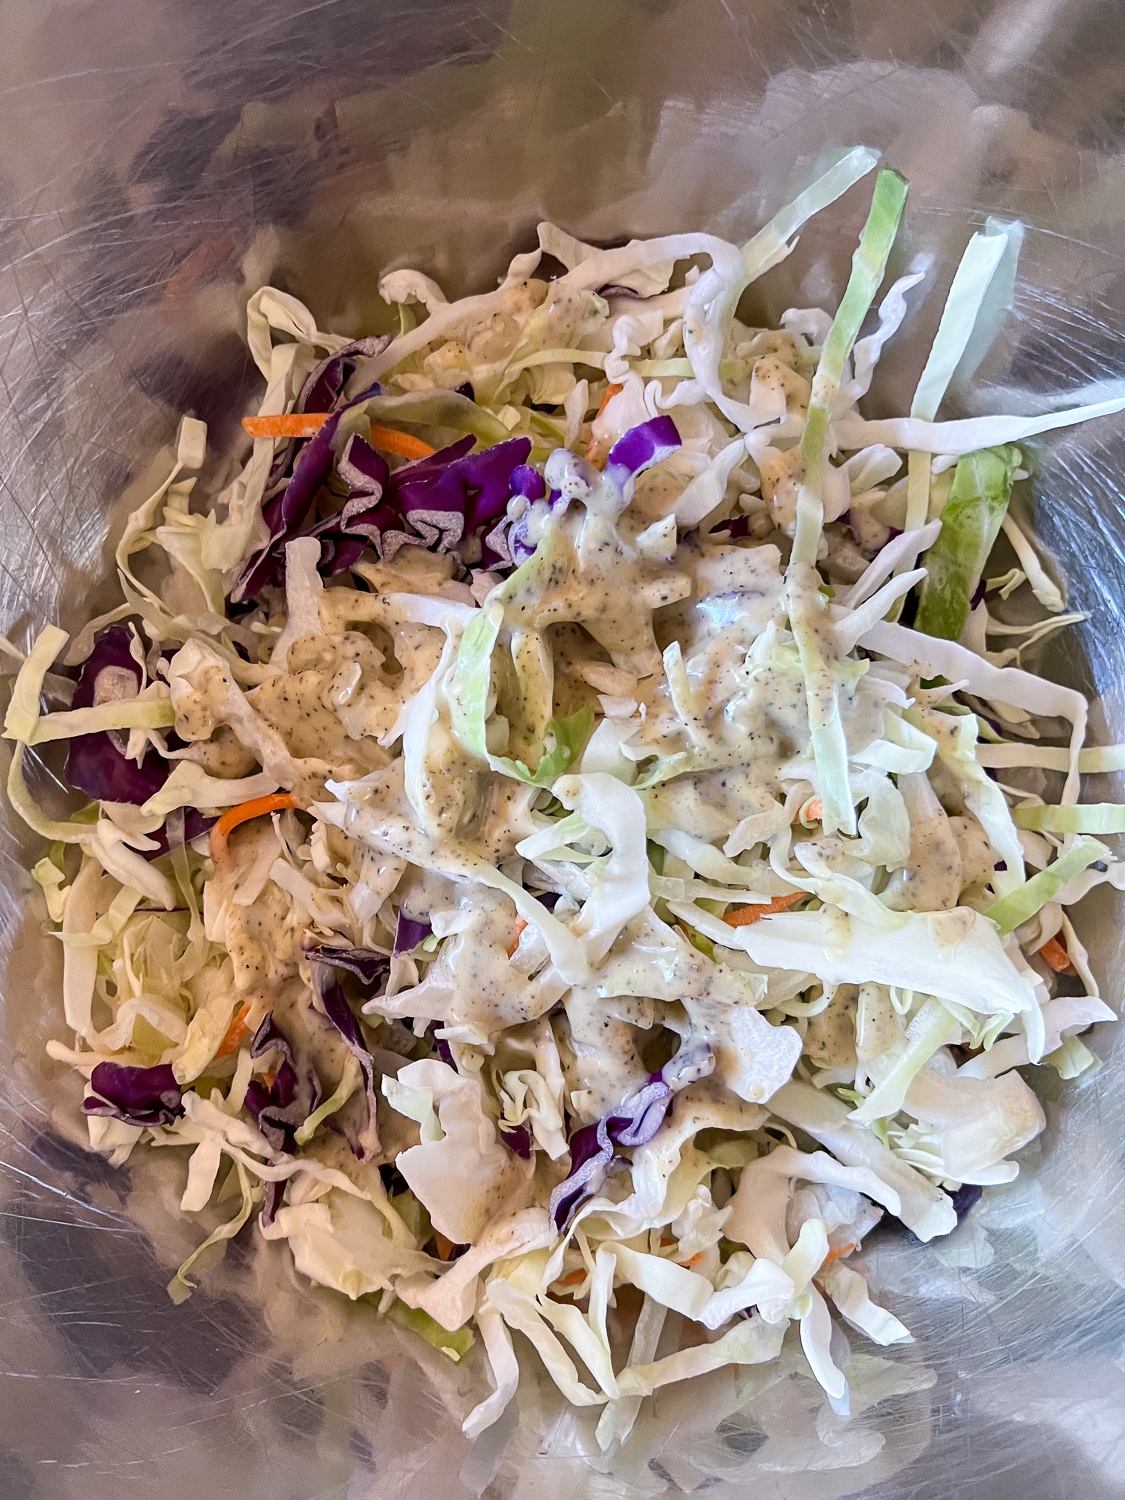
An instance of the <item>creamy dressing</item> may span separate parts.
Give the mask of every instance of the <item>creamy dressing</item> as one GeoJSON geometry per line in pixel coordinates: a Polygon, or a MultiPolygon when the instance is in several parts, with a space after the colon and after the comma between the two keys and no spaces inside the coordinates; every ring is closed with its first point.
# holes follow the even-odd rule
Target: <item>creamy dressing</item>
{"type": "Polygon", "coordinates": [[[910,856],[906,866],[892,875],[885,899],[897,911],[943,911],[955,907],[964,884],[959,841],[925,773],[899,776],[899,790],[906,804],[911,823],[910,856]]]}
{"type": "Polygon", "coordinates": [[[804,1051],[820,1065],[826,1068],[848,1067],[857,1061],[856,1029],[859,986],[839,985],[836,989],[826,1008],[808,1019],[804,1040],[804,1051]]]}
{"type": "MultiPolygon", "coordinates": [[[[844,312],[790,309],[784,330],[747,328],[732,313],[752,266],[738,247],[701,234],[601,251],[541,225],[540,250],[516,257],[499,289],[451,306],[429,277],[392,271],[379,290],[404,309],[400,336],[345,349],[292,297],[264,287],[248,304],[251,352],[269,382],[263,414],[287,414],[339,356],[346,398],[381,385],[384,395],[340,413],[326,483],[299,524],[268,540],[264,516],[299,449],[261,439],[210,515],[188,508],[193,479],[167,482],[131,516],[116,557],[127,580],[134,551],[163,546],[171,566],[159,592],[129,593],[132,669],[104,667],[92,687],[109,746],[134,762],[167,751],[161,683],[133,704],[148,675],[166,678],[184,766],[144,805],[106,802],[61,828],[82,867],[52,851],[33,872],[64,929],[64,1011],[81,1051],[51,1044],[118,1113],[143,1115],[110,1096],[153,1089],[155,1125],[91,1114],[90,1142],[122,1163],[139,1138],[192,1149],[183,1210],[218,1207],[221,1239],[262,1205],[261,1234],[289,1241],[297,1271],[354,1299],[381,1292],[452,1359],[458,1332],[476,1315],[495,1392],[467,1418],[471,1439],[502,1412],[514,1386],[505,1325],[530,1335],[557,1381],[583,1404],[607,1402],[597,1437],[625,1443],[636,1393],[715,1362],[762,1360],[798,1314],[809,1363],[840,1411],[847,1385],[832,1361],[824,1298],[887,1343],[906,1335],[837,1256],[850,1254],[887,1206],[924,1240],[956,1226],[947,1187],[1015,1174],[1008,1157],[1043,1127],[1043,1114],[1014,1068],[1026,1060],[1081,1067],[1081,1049],[1058,1041],[1110,1012],[1093,996],[1067,998],[1060,1030],[1047,958],[1026,951],[1055,931],[1086,974],[1057,897],[1026,916],[1011,791],[986,781],[974,751],[978,692],[1000,691],[982,710],[1032,733],[1029,705],[1054,702],[1078,725],[1082,701],[986,663],[983,638],[925,645],[886,621],[904,571],[934,543],[933,527],[876,556],[905,521],[904,453],[869,439],[909,436],[901,423],[864,423],[854,411],[917,273],[881,294],[877,332],[850,351],[839,343],[863,286],[854,278],[844,312]],[[369,498],[448,553],[383,538],[334,578],[321,543],[355,519],[342,452],[374,419],[419,430],[435,448],[483,433],[468,464],[426,461],[369,498]],[[626,1381],[605,1339],[604,1311],[625,1282],[646,1295],[626,1381]],[[666,1361],[656,1356],[670,1306],[707,1330],[666,1361]],[[233,805],[224,823],[184,845],[182,815],[233,805]],[[250,585],[264,542],[286,585],[250,585]],[[808,507],[806,462],[820,466],[824,517],[808,507]],[[269,1020],[286,1040],[254,1058],[251,1040],[269,1020]],[[224,583],[246,591],[238,620],[225,620],[224,583]],[[100,1061],[173,1072],[168,1074],[97,1074],[100,1061]],[[542,477],[510,472],[518,439],[542,477]],[[564,277],[533,276],[543,252],[564,262],[564,277]],[[583,1361],[580,1392],[557,1331],[583,1361]]],[[[21,668],[5,728],[36,745],[50,635],[21,668]]],[[[856,147],[789,208],[787,238],[875,162],[856,147]]],[[[882,263],[896,178],[882,173],[857,266],[882,263]]],[[[204,425],[184,419],[175,473],[204,464],[204,425]]],[[[1032,869],[1051,863],[1049,837],[1023,834],[1032,869]]],[[[8,791],[37,827],[16,756],[8,791]]],[[[953,470],[931,483],[931,515],[953,484],[953,470]]],[[[922,448],[947,429],[913,423],[922,448]]],[[[91,627],[67,660],[100,645],[91,627]]],[[[54,718],[60,735],[91,722],[54,718]]]]}

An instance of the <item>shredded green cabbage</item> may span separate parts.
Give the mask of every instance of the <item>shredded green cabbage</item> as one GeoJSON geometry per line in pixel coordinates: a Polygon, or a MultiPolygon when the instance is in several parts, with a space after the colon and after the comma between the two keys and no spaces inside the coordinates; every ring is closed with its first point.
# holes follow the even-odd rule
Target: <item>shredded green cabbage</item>
{"type": "Polygon", "coordinates": [[[1112,859],[1109,849],[1094,838],[1079,838],[1045,869],[1039,872],[1015,891],[995,902],[986,911],[1002,935],[1011,932],[1035,915],[1047,902],[1054,900],[1070,879],[1098,860],[1112,859]]]}
{"type": "Polygon", "coordinates": [[[785,581],[791,627],[799,651],[807,700],[811,740],[818,773],[825,831],[855,834],[856,819],[847,776],[847,748],[837,697],[840,683],[832,661],[822,645],[827,607],[815,567],[823,523],[822,489],[828,427],[847,358],[882,278],[905,204],[908,185],[898,173],[884,168],[877,178],[871,209],[853,260],[851,277],[822,350],[814,380],[801,447],[805,477],[798,491],[795,538],[785,581]]]}
{"type": "Polygon", "coordinates": [[[1017,827],[1035,831],[1062,834],[1112,834],[1125,832],[1125,806],[1102,803],[1065,806],[1046,805],[1018,807],[1013,810],[1012,817],[1017,827]]]}
{"type": "Polygon", "coordinates": [[[927,576],[921,590],[915,624],[919,631],[953,640],[960,639],[968,620],[971,600],[1006,512],[1013,475],[1021,460],[1018,448],[1009,447],[970,454],[958,460],[950,493],[941,512],[942,529],[938,540],[925,555],[927,576]]]}
{"type": "Polygon", "coordinates": [[[743,245],[693,231],[598,250],[548,223],[495,289],[451,303],[427,275],[399,268],[379,282],[397,338],[324,332],[297,297],[265,286],[248,299],[246,340],[264,383],[252,452],[213,455],[227,487],[200,505],[207,428],[190,417],[158,457],[116,550],[122,602],[78,632],[64,658],[81,682],[50,672],[68,637],[50,624],[17,661],[5,726],[10,803],[50,848],[32,869],[63,959],[62,1011],[47,1053],[80,1074],[91,1146],[120,1166],[135,1152],[175,1147],[182,1214],[203,1215],[202,1242],[168,1287],[174,1301],[250,1219],[324,1295],[361,1300],[457,1364],[479,1340],[491,1391],[463,1420],[473,1441],[505,1413],[531,1356],[573,1405],[600,1408],[594,1432],[604,1453],[627,1440],[647,1395],[706,1371],[778,1360],[786,1336],[840,1414],[872,1356],[836,1363],[835,1316],[880,1345],[911,1336],[846,1259],[886,1211],[928,1241],[956,1227],[955,1188],[1009,1182],[1045,1118],[1017,1069],[1044,1060],[1069,1080],[1097,1065],[1080,1033],[1114,1015],[1099,998],[1073,906],[1097,883],[1125,889],[1125,868],[1094,835],[1125,831],[1120,806],[1079,801],[1082,774],[1125,769],[1125,747],[1086,747],[1086,697],[1008,663],[1071,617],[1032,539],[1006,513],[1023,437],[1122,409],[1121,391],[1079,393],[1009,413],[937,421],[946,391],[962,394],[1010,302],[1022,226],[991,221],[966,246],[912,402],[868,421],[856,409],[933,264],[918,256],[877,300],[905,206],[906,182],[884,168],[837,307],[788,309],[779,328],[751,328],[737,315],[742,290],[789,254],[803,225],[876,166],[875,151],[847,150],[743,245]],[[88,801],[71,816],[48,816],[47,768],[54,741],[88,801]],[[1067,774],[1050,805],[988,773],[1011,766],[1067,774]],[[268,419],[335,403],[332,431],[293,440],[268,419]],[[982,579],[1035,616],[1014,627],[970,606],[982,579]],[[1078,976],[1058,993],[1053,938],[1078,976]],[[1002,529],[1021,563],[1008,572],[992,548],[1002,529]],[[959,456],[953,475],[933,477],[932,453],[959,456]],[[107,650],[138,665],[101,679],[107,650]],[[1067,723],[1069,748],[1042,745],[1067,723]]]}

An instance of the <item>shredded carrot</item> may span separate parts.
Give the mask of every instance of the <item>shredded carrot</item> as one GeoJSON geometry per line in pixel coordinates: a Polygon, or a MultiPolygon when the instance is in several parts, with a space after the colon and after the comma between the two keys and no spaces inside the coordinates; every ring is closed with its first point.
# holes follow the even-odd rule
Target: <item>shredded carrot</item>
{"type": "Polygon", "coordinates": [[[823,816],[823,807],[821,798],[810,798],[798,811],[797,817],[794,821],[809,825],[820,821],[823,816]]]}
{"type": "Polygon", "coordinates": [[[703,1260],[705,1253],[704,1251],[700,1251],[684,1262],[677,1262],[681,1267],[689,1269],[695,1266],[703,1260]]]}
{"type": "Polygon", "coordinates": [[[821,1268],[853,1252],[858,1247],[854,1244],[848,1244],[838,1247],[830,1248],[821,1268]]]}
{"type": "Polygon", "coordinates": [[[242,418],[242,426],[253,438],[288,438],[313,436],[327,420],[329,413],[291,413],[242,418]]]}
{"type": "Polygon", "coordinates": [[[610,401],[623,390],[623,383],[610,383],[607,387],[606,391],[596,415],[595,420],[603,414],[610,401]]]}
{"type": "MultiPolygon", "coordinates": [[[[604,440],[600,440],[591,435],[585,456],[587,461],[599,469],[603,468],[608,455],[609,445],[604,440]]],[[[623,385],[619,383],[610,383],[607,388],[594,420],[595,422],[601,417],[610,401],[623,390],[623,385]]]]}
{"type": "Polygon", "coordinates": [[[585,1279],[588,1274],[585,1267],[571,1272],[557,1281],[557,1285],[564,1287],[577,1285],[585,1279]]]}
{"type": "Polygon", "coordinates": [[[1074,975],[1076,971],[1070,959],[1066,948],[1055,938],[1051,938],[1038,950],[1040,955],[1049,966],[1057,973],[1074,975]]]}
{"type": "Polygon", "coordinates": [[[280,792],[250,800],[227,810],[213,827],[211,835],[211,856],[217,861],[225,855],[227,840],[231,831],[241,823],[275,811],[296,808],[298,804],[290,792],[280,792]]]}
{"type": "Polygon", "coordinates": [[[372,423],[371,428],[371,443],[373,447],[410,460],[415,460],[431,456],[436,450],[430,445],[411,435],[372,423]]]}
{"type": "MultiPolygon", "coordinates": [[[[250,417],[243,418],[242,426],[254,438],[289,438],[312,437],[325,423],[331,413],[295,413],[250,417]]],[[[431,456],[436,450],[420,439],[372,422],[370,430],[370,442],[376,448],[410,460],[414,460],[431,456]]]]}
{"type": "Polygon", "coordinates": [[[798,891],[775,897],[767,903],[756,903],[727,912],[723,919],[728,926],[737,927],[748,925],[765,916],[783,911],[807,893],[798,891]]]}
{"type": "Polygon", "coordinates": [[[518,947],[521,934],[527,926],[527,922],[522,917],[517,917],[514,937],[507,951],[507,956],[510,958],[514,955],[518,947]]]}
{"type": "Polygon", "coordinates": [[[676,1243],[674,1236],[662,1235],[660,1242],[661,1249],[672,1245],[676,1243]]]}
{"type": "Polygon", "coordinates": [[[440,1232],[435,1230],[435,1241],[438,1252],[439,1258],[444,1261],[449,1260],[455,1247],[453,1242],[440,1232]]]}
{"type": "Polygon", "coordinates": [[[247,1021],[251,1008],[250,1002],[245,1002],[232,1022],[215,1055],[219,1058],[229,1055],[236,1050],[247,1033],[248,1029],[247,1021]]]}
{"type": "Polygon", "coordinates": [[[277,1074],[272,1070],[267,1070],[262,1076],[263,1084],[267,1091],[271,1091],[275,1083],[277,1074]]]}

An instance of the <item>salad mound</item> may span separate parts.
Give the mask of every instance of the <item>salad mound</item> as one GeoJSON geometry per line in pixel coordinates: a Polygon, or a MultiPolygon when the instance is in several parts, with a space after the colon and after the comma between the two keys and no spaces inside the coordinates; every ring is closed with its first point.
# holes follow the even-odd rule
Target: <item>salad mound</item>
{"type": "Polygon", "coordinates": [[[167,478],[130,517],[115,554],[123,602],[74,637],[47,625],[22,661],[7,713],[11,804],[50,847],[33,870],[64,956],[64,1034],[47,1051],[78,1074],[91,1147],[122,1166],[140,1144],[184,1154],[183,1213],[227,1214],[174,1276],[170,1295],[187,1298],[200,1268],[244,1228],[289,1245],[297,1273],[385,1313],[458,1361],[480,1339],[494,1391],[463,1424],[473,1437],[500,1417],[518,1386],[517,1332],[574,1405],[597,1407],[604,1450],[627,1438],[643,1395],[710,1369],[775,1359],[791,1326],[835,1410],[848,1409],[834,1316],[879,1345],[910,1340],[908,1329],[869,1295],[861,1245],[885,1215],[926,1241],[945,1234],[1045,1126],[1027,1064],[1074,1077],[1097,1062],[1079,1034],[1110,1019],[1068,910],[1099,882],[1125,887],[1125,869],[1098,836],[1125,831],[1125,808],[1079,802],[1082,773],[1125,768],[1125,747],[1085,748],[1086,698],[1023,668],[1022,653],[1075,619],[1008,501],[1035,434],[1121,409],[1125,402],[938,421],[944,398],[966,388],[1010,305],[1022,226],[991,220],[968,241],[908,411],[876,420],[859,413],[883,347],[926,294],[932,267],[923,257],[883,289],[908,185],[882,168],[839,307],[787,310],[777,328],[749,327],[736,315],[744,289],[789,254],[803,225],[877,167],[875,152],[851,149],[741,248],[701,232],[596,249],[547,224],[494,291],[452,302],[421,272],[395,270],[379,285],[399,333],[354,339],[320,329],[298,299],[266,286],[248,301],[248,344],[267,387],[221,494],[199,502],[207,429],[185,416],[167,478]],[[32,797],[26,769],[41,748],[61,739],[76,811],[53,817],[32,797]],[[1014,593],[1035,601],[1036,622],[1009,625],[991,611],[1014,593]],[[565,267],[553,281],[536,275],[545,254],[565,267]]]}

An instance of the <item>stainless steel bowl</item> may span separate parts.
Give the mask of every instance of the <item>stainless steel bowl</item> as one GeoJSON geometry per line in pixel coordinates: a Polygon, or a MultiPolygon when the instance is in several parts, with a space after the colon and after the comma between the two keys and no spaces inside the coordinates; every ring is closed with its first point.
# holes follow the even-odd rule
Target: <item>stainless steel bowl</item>
{"type": "MultiPolygon", "coordinates": [[[[209,0],[48,0],[0,14],[0,371],[8,400],[0,416],[0,624],[18,644],[51,618],[75,628],[102,602],[112,529],[184,410],[205,418],[220,453],[255,384],[239,335],[246,291],[268,278],[305,296],[322,325],[345,331],[376,321],[376,274],[393,264],[419,264],[454,294],[486,285],[545,215],[600,240],[699,227],[746,238],[827,147],[861,141],[881,147],[912,182],[906,254],[931,247],[948,277],[971,226],[984,211],[1023,214],[1032,225],[1009,336],[983,376],[1030,404],[1048,390],[1121,376],[1125,362],[1125,32],[1114,0],[785,0],[384,0],[381,5],[209,0]]],[[[173,1308],[163,1285],[200,1233],[175,1214],[177,1163],[151,1158],[122,1173],[82,1150],[73,1078],[43,1060],[44,1039],[60,1032],[59,962],[26,873],[32,846],[18,822],[2,832],[5,1041],[0,1069],[3,1299],[0,1303],[0,1493],[7,1499],[144,1500],[405,1500],[644,1496],[708,1489],[717,1497],[1099,1500],[1125,1490],[1125,1202],[1119,1034],[1104,1027],[1091,1042],[1107,1066],[1050,1094],[1047,1131],[1010,1187],[992,1191],[955,1235],[928,1248],[882,1232],[865,1257],[871,1276],[918,1341],[889,1353],[851,1340],[855,1413],[847,1424],[831,1417],[794,1353],[777,1369],[727,1370],[650,1402],[630,1446],[608,1466],[592,1456],[590,1414],[566,1412],[529,1377],[505,1420],[470,1452],[457,1423],[484,1385],[476,1360],[456,1368],[328,1292],[302,1290],[277,1246],[234,1247],[186,1306],[173,1308]]],[[[1091,618],[1054,657],[1053,670],[1090,686],[1106,736],[1125,738],[1125,422],[1118,417],[1039,447],[1031,516],[1091,618]]],[[[863,206],[852,193],[760,287],[768,311],[838,290],[863,206]]],[[[1119,915],[1095,892],[1080,914],[1111,1001],[1123,972],[1119,915]]],[[[915,345],[883,367],[876,407],[919,362],[915,345]]]]}

